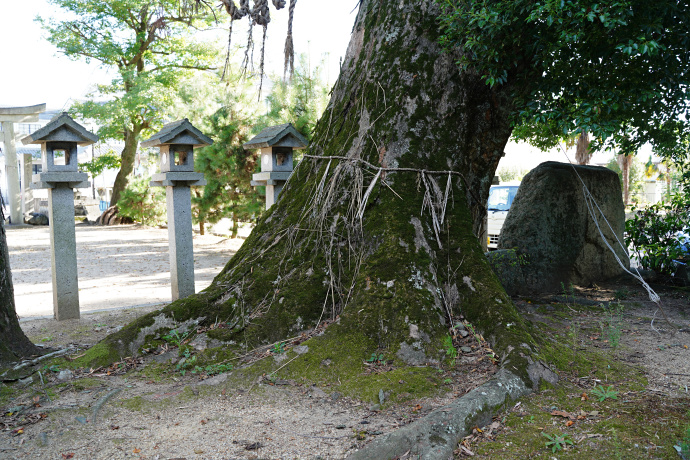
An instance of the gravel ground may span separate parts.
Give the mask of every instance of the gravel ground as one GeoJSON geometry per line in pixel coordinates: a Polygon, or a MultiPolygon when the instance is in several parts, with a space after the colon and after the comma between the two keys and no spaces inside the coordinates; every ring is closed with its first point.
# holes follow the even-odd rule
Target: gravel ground
{"type": "MultiPolygon", "coordinates": [[[[80,306],[82,312],[142,305],[161,305],[171,300],[170,272],[167,229],[151,228],[138,225],[127,225],[108,227],[78,225],[76,229],[80,306]]],[[[21,318],[53,315],[49,227],[17,227],[7,226],[7,235],[14,286],[17,313],[21,318]]],[[[194,235],[195,284],[197,292],[207,287],[241,245],[244,239],[228,239],[212,235],[194,235]]]]}

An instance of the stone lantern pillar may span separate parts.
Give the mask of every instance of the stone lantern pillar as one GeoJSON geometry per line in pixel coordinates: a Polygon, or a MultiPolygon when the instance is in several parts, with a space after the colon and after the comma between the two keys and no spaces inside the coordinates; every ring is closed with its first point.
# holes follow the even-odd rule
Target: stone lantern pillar
{"type": "Polygon", "coordinates": [[[202,174],[194,171],[194,148],[210,145],[214,142],[198,130],[186,118],[166,125],[148,140],[141,143],[141,147],[160,147],[160,172],[152,177],[151,186],[166,186],[166,194],[171,274],[172,301],[195,294],[191,202],[191,186],[202,186],[206,184],[202,174]]]}
{"type": "Polygon", "coordinates": [[[48,189],[49,197],[49,213],[54,317],[58,320],[80,318],[74,211],[74,188],[82,188],[89,187],[88,174],[78,171],[77,147],[93,144],[98,140],[98,136],[89,132],[65,113],[61,115],[40,129],[22,139],[23,144],[40,144],[42,153],[42,172],[33,176],[32,189],[48,189]],[[59,165],[55,163],[55,156],[64,156],[65,164],[59,165]]]}
{"type": "Polygon", "coordinates": [[[280,192],[292,173],[293,169],[293,150],[307,148],[307,140],[289,123],[270,127],[265,129],[255,137],[242,146],[246,149],[261,149],[261,172],[253,174],[252,186],[266,186],[266,209],[270,208],[276,201],[280,192]]]}

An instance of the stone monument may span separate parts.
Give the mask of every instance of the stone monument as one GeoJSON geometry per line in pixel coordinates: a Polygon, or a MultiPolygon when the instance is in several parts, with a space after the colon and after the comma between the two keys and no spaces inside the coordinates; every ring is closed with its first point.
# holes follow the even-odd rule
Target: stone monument
{"type": "Polygon", "coordinates": [[[266,186],[266,209],[270,208],[276,201],[280,192],[292,173],[293,169],[293,150],[307,148],[307,141],[291,124],[289,123],[267,128],[242,146],[246,149],[261,149],[261,172],[253,174],[252,186],[266,186]]]}
{"type": "Polygon", "coordinates": [[[41,144],[42,172],[33,176],[32,189],[48,189],[49,197],[49,214],[54,315],[57,320],[73,319],[80,317],[74,212],[74,188],[82,188],[89,187],[88,174],[78,171],[77,147],[93,144],[98,140],[98,136],[89,132],[65,113],[61,115],[40,129],[22,139],[23,144],[41,144]],[[64,156],[65,165],[55,164],[55,156],[64,156]]]}
{"type": "Polygon", "coordinates": [[[38,104],[38,105],[22,107],[0,107],[0,123],[2,126],[2,132],[0,132],[0,142],[4,142],[5,152],[5,166],[8,190],[9,210],[10,219],[13,224],[23,223],[22,208],[22,197],[21,195],[15,143],[16,137],[14,130],[14,123],[22,123],[37,122],[39,113],[44,112],[46,108],[46,104],[38,104]]]}
{"type": "Polygon", "coordinates": [[[195,294],[191,202],[190,186],[202,186],[206,184],[202,174],[194,171],[194,148],[210,145],[214,142],[198,130],[186,118],[166,125],[149,139],[141,143],[141,147],[160,147],[160,173],[152,175],[151,186],[166,186],[166,194],[169,241],[169,253],[171,269],[172,301],[195,294]]]}

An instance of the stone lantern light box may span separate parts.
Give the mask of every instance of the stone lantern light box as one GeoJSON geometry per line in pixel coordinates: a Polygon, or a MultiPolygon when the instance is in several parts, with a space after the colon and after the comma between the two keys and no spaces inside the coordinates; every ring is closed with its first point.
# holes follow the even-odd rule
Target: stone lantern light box
{"type": "Polygon", "coordinates": [[[289,123],[288,123],[271,127],[265,129],[255,137],[243,145],[245,149],[261,149],[261,172],[253,174],[252,186],[266,186],[266,209],[270,208],[275,202],[280,192],[292,173],[293,169],[293,150],[307,148],[307,140],[289,123]]]}
{"type": "Polygon", "coordinates": [[[149,139],[141,143],[141,147],[160,147],[160,174],[153,174],[151,185],[166,186],[174,185],[173,182],[186,182],[192,185],[206,185],[202,174],[194,172],[194,148],[213,144],[213,140],[203,134],[185,118],[166,125],[149,139]]]}
{"type": "Polygon", "coordinates": [[[72,119],[67,113],[63,112],[62,114],[40,129],[22,139],[22,144],[41,144],[42,164],[42,172],[34,176],[32,188],[54,188],[56,183],[65,183],[74,188],[81,188],[88,187],[88,175],[78,171],[78,161],[77,152],[78,146],[85,146],[90,145],[98,141],[98,136],[88,131],[72,119]],[[56,164],[55,158],[64,155],[65,165],[56,164]]]}

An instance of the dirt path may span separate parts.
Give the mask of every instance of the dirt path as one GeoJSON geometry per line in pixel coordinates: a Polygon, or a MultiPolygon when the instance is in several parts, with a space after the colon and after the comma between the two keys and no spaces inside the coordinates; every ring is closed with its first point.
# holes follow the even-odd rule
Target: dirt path
{"type": "MultiPolygon", "coordinates": [[[[174,353],[147,357],[145,363],[123,364],[122,372],[101,370],[60,376],[60,369],[44,369],[41,376],[44,384],[37,383],[17,392],[0,404],[5,410],[5,417],[0,417],[0,427],[6,427],[0,435],[0,459],[60,459],[64,458],[103,459],[139,458],[150,459],[316,459],[339,459],[378,436],[420,417],[457,396],[451,391],[446,396],[389,407],[382,411],[371,409],[372,403],[343,398],[335,388],[321,388],[302,382],[277,380],[273,383],[247,380],[241,369],[203,379],[189,373],[184,376],[173,367],[162,373],[155,363],[177,356],[175,348],[174,353]],[[19,425],[23,428],[22,434],[12,433],[19,425]],[[21,410],[15,417],[6,414],[21,410]]],[[[85,348],[153,307],[83,314],[82,318],[58,323],[47,318],[21,322],[25,332],[36,343],[50,336],[49,346],[60,348],[73,345],[85,348]]]]}
{"type": "MultiPolygon", "coordinates": [[[[109,227],[91,226],[76,226],[76,232],[80,306],[82,312],[153,304],[160,305],[170,301],[171,292],[167,229],[152,228],[135,225],[109,227]]],[[[7,233],[17,312],[20,317],[52,316],[53,311],[49,229],[45,227],[19,228],[8,226],[7,233]]],[[[244,239],[228,239],[211,235],[194,235],[195,282],[197,292],[207,287],[241,245],[244,239]]]]}

